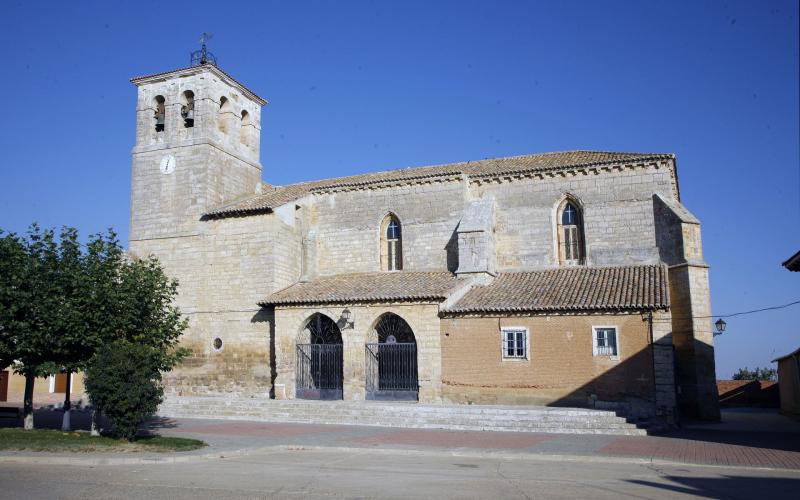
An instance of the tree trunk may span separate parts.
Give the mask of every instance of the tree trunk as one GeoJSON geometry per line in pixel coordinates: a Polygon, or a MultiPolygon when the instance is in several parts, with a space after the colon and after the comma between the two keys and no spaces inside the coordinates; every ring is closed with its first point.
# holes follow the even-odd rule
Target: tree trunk
{"type": "Polygon", "coordinates": [[[93,406],[91,414],[91,427],[90,436],[100,436],[99,429],[97,423],[99,417],[97,408],[93,406]]]}
{"type": "Polygon", "coordinates": [[[24,429],[27,430],[32,430],[34,427],[33,404],[33,396],[35,377],[33,374],[25,374],[25,385],[23,407],[24,429]]]}
{"type": "Polygon", "coordinates": [[[66,371],[66,376],[65,399],[63,409],[64,410],[62,422],[62,431],[66,432],[71,431],[71,421],[70,417],[71,411],[71,402],[70,398],[71,394],[71,377],[72,375],[70,371],[66,371]]]}

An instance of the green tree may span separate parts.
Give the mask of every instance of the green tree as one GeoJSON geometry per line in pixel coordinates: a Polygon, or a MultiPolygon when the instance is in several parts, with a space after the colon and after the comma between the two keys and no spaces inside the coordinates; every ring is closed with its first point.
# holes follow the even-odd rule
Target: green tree
{"type": "Polygon", "coordinates": [[[758,367],[753,370],[750,370],[746,367],[739,369],[733,376],[733,380],[777,380],[777,373],[776,369],[767,367],[759,368],[758,367]]]}
{"type": "Polygon", "coordinates": [[[161,400],[161,373],[171,370],[190,351],[177,345],[188,324],[174,304],[178,291],[178,282],[167,277],[155,256],[144,259],[126,259],[120,263],[114,282],[113,290],[108,290],[111,310],[107,319],[112,337],[106,339],[113,347],[138,357],[129,359],[128,364],[138,363],[142,366],[110,371],[106,365],[118,358],[104,347],[88,363],[86,373],[86,387],[93,405],[110,419],[118,434],[131,438],[130,430],[133,422],[138,426],[142,421],[153,414],[161,400]],[[132,389],[128,383],[135,378],[142,385],[142,389],[132,389]],[[157,391],[152,390],[151,383],[158,387],[157,391]],[[154,402],[144,400],[152,397],[154,402]]]}
{"type": "Polygon", "coordinates": [[[122,340],[100,347],[86,371],[86,389],[89,393],[95,406],[102,409],[107,418],[111,421],[115,435],[130,440],[134,439],[139,425],[155,413],[163,398],[163,389],[160,383],[159,361],[157,352],[145,345],[137,344],[122,340]]]}
{"type": "Polygon", "coordinates": [[[3,310],[0,314],[0,328],[2,335],[3,364],[15,361],[14,370],[25,377],[24,408],[24,425],[27,430],[33,428],[33,393],[35,377],[52,374],[55,368],[52,354],[53,340],[58,322],[56,311],[61,304],[61,299],[57,293],[58,247],[53,230],[42,230],[33,223],[24,239],[12,234],[5,235],[0,250],[3,254],[0,258],[3,276],[0,280],[0,299],[3,310]]]}
{"type": "MultiPolygon", "coordinates": [[[[113,338],[114,328],[109,318],[114,315],[114,291],[123,255],[123,251],[113,230],[109,229],[107,233],[92,235],[83,252],[75,228],[63,228],[59,240],[59,258],[57,278],[57,288],[62,304],[57,314],[58,322],[58,331],[53,343],[53,359],[59,370],[69,374],[83,370],[96,351],[106,341],[113,338]]],[[[68,375],[65,396],[62,430],[70,430],[70,378],[68,375]]]]}
{"type": "Polygon", "coordinates": [[[0,370],[4,369],[12,364],[17,358],[17,352],[15,334],[26,326],[20,323],[24,320],[24,308],[26,291],[23,285],[26,279],[27,253],[24,242],[15,234],[5,233],[0,229],[0,370]]]}

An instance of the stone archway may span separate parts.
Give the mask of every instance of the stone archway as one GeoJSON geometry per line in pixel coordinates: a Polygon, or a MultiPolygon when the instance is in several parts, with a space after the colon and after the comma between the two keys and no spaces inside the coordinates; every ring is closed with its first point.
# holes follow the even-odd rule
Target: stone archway
{"type": "Polygon", "coordinates": [[[394,313],[386,313],[379,318],[375,325],[374,332],[378,342],[369,343],[365,344],[366,366],[366,399],[377,400],[417,400],[419,391],[418,376],[417,350],[416,339],[412,329],[404,319],[394,313]]]}
{"type": "Polygon", "coordinates": [[[309,317],[301,331],[296,346],[296,379],[295,394],[298,399],[323,399],[327,400],[342,399],[343,395],[343,349],[341,332],[335,322],[330,317],[317,313],[309,317]]]}

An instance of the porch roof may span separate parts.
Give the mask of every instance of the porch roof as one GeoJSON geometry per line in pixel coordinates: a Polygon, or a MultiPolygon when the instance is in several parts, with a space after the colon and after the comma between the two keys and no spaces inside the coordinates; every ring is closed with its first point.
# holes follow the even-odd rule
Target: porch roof
{"type": "Polygon", "coordinates": [[[307,282],[299,282],[272,294],[258,303],[262,306],[273,305],[296,305],[307,304],[427,300],[439,302],[445,300],[453,291],[467,284],[466,280],[460,279],[448,272],[423,272],[398,271],[394,272],[352,273],[318,278],[307,282]]]}
{"type": "Polygon", "coordinates": [[[445,312],[452,313],[483,313],[502,312],[506,313],[529,312],[635,311],[665,309],[670,306],[667,284],[667,269],[661,265],[640,265],[638,266],[588,267],[584,266],[533,271],[500,273],[489,285],[474,287],[445,312]]]}

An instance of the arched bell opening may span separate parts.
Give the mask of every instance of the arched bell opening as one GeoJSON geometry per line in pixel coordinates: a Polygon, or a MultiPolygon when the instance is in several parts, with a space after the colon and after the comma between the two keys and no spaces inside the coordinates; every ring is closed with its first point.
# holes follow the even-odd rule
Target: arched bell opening
{"type": "Polygon", "coordinates": [[[386,313],[379,318],[375,325],[373,338],[379,341],[365,344],[366,370],[366,399],[373,400],[418,400],[419,387],[418,381],[417,345],[413,331],[406,321],[398,315],[391,313],[386,313]]]}
{"type": "Polygon", "coordinates": [[[335,322],[327,316],[316,312],[305,323],[299,334],[296,346],[296,397],[300,399],[321,399],[326,400],[343,399],[343,346],[341,332],[335,322]]]}
{"type": "Polygon", "coordinates": [[[153,100],[155,127],[155,132],[163,132],[165,128],[165,98],[161,95],[157,95],[153,100]]]}
{"type": "Polygon", "coordinates": [[[194,92],[190,90],[186,90],[181,95],[181,116],[184,123],[184,127],[189,128],[194,127],[195,113],[195,97],[194,92]]]}

